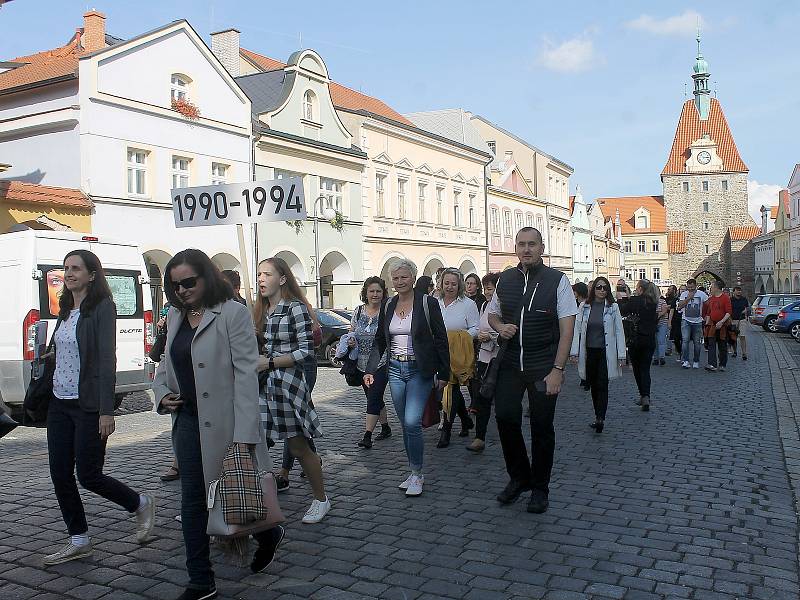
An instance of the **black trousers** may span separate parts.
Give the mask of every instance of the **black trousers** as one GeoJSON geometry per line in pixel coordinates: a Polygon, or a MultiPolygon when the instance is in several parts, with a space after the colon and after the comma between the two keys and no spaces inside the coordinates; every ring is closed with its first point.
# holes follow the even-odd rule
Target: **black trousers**
{"type": "Polygon", "coordinates": [[[478,362],[476,365],[476,390],[473,405],[477,410],[476,419],[476,432],[475,437],[485,442],[488,425],[490,418],[494,397],[486,397],[480,394],[480,385],[488,367],[488,363],[478,362]]]}
{"type": "Polygon", "coordinates": [[[534,377],[515,368],[502,366],[499,372],[495,396],[496,419],[506,465],[507,471],[512,480],[529,481],[533,489],[548,493],[555,447],[555,433],[553,425],[557,395],[548,395],[537,389],[534,377]],[[522,431],[522,397],[527,390],[529,401],[532,445],[530,462],[522,431]]]}
{"type": "Polygon", "coordinates": [[[460,419],[462,426],[470,419],[466,406],[465,399],[459,385],[454,385],[453,388],[452,398],[450,414],[448,415],[444,425],[446,428],[451,429],[457,415],[460,419]]]}
{"type": "Polygon", "coordinates": [[[590,386],[595,416],[599,419],[605,420],[608,404],[608,390],[609,384],[606,354],[605,348],[590,348],[586,347],[586,379],[590,386]]]}
{"type": "Polygon", "coordinates": [[[382,411],[385,407],[384,395],[388,382],[388,369],[384,367],[377,370],[375,374],[373,383],[369,388],[362,384],[362,388],[366,396],[367,402],[366,414],[375,416],[379,416],[382,411]]]}
{"type": "Polygon", "coordinates": [[[708,365],[715,367],[726,367],[728,360],[728,351],[727,347],[728,343],[727,338],[721,338],[718,334],[713,338],[707,338],[706,340],[708,352],[708,365]]]}
{"type": "Polygon", "coordinates": [[[139,494],[124,484],[103,473],[106,443],[99,435],[99,413],[81,410],[78,399],[59,399],[54,397],[50,400],[47,417],[47,435],[50,473],[59,505],[70,536],[87,534],[88,528],[84,509],[76,483],[75,472],[82,487],[120,506],[131,513],[136,511],[140,502],[139,494]]]}
{"type": "Polygon", "coordinates": [[[640,396],[650,396],[651,384],[651,379],[650,370],[652,358],[655,350],[654,339],[652,344],[638,344],[629,347],[629,357],[640,396]]]}

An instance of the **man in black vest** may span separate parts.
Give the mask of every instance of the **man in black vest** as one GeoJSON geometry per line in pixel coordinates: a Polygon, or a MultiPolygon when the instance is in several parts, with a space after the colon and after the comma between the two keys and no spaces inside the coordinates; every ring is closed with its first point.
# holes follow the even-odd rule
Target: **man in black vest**
{"type": "Polygon", "coordinates": [[[568,358],[577,308],[568,278],[562,272],[545,266],[542,261],[544,246],[541,234],[536,228],[524,227],[516,235],[516,254],[520,261],[518,268],[505,270],[500,276],[489,310],[489,323],[507,344],[499,370],[495,395],[496,419],[510,482],[496,498],[503,504],[513,503],[525,490],[533,490],[527,510],[536,514],[547,511],[549,487],[555,444],[554,419],[557,397],[563,382],[565,365],[568,358]],[[522,431],[522,396],[528,391],[532,445],[530,463],[522,431]]]}

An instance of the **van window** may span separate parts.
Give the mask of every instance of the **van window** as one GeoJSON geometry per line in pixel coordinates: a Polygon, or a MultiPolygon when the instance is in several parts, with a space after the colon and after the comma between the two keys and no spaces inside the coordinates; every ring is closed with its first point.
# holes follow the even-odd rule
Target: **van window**
{"type": "Polygon", "coordinates": [[[765,297],[766,296],[757,296],[754,302],[753,303],[753,307],[757,307],[761,304],[765,297]]]}
{"type": "Polygon", "coordinates": [[[773,296],[769,298],[768,306],[777,306],[781,305],[781,297],[779,296],[773,296]]]}
{"type": "MultiPolygon", "coordinates": [[[[106,269],[105,274],[115,302],[118,318],[143,318],[142,286],[139,282],[139,272],[114,269],[106,269]]],[[[43,276],[39,283],[40,301],[40,318],[45,319],[56,319],[59,311],[58,303],[63,284],[63,267],[59,265],[39,265],[38,268],[42,271],[43,276]]]]}

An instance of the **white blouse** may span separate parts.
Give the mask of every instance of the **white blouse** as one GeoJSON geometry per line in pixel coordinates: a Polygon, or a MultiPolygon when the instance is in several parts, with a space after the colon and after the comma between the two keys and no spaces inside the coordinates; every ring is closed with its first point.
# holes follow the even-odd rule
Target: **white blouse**
{"type": "Polygon", "coordinates": [[[77,399],[79,394],[80,358],[79,349],[76,335],[80,309],[73,309],[67,319],[63,321],[55,333],[56,363],[53,380],[53,394],[60,399],[77,399]]]}
{"type": "Polygon", "coordinates": [[[448,331],[461,330],[465,330],[474,338],[478,333],[480,317],[476,303],[472,299],[464,297],[458,297],[446,307],[444,300],[440,297],[439,302],[445,324],[448,331]]]}
{"type": "Polygon", "coordinates": [[[389,333],[391,341],[390,350],[392,354],[413,356],[414,352],[411,331],[413,311],[412,309],[404,318],[400,318],[396,311],[394,312],[389,326],[389,333]]]}

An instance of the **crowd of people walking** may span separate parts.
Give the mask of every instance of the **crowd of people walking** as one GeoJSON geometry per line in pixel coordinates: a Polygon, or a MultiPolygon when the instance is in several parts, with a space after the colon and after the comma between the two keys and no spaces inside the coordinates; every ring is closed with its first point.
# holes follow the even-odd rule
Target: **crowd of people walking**
{"type": "MultiPolygon", "coordinates": [[[[424,493],[424,428],[441,422],[437,450],[449,447],[456,417],[460,418],[460,437],[475,436],[465,448],[476,455],[487,448],[488,426],[493,408],[509,482],[496,498],[507,506],[529,490],[528,512],[546,512],[556,444],[554,417],[568,362],[575,362],[582,387],[591,394],[593,419],[589,425],[598,435],[605,430],[609,404],[609,385],[630,367],[639,393],[634,400],[644,412],[651,409],[651,369],[666,366],[666,357],[674,353],[683,368],[699,368],[702,348],[707,348],[707,371],[725,371],[729,354],[748,359],[744,327],[750,304],[738,287],[728,294],[719,280],[712,283],[709,295],[693,279],[662,294],[654,283],[642,278],[632,291],[622,278],[613,286],[605,276],[571,286],[565,274],[542,263],[544,244],[539,230],[525,226],[516,235],[517,267],[480,277],[447,267],[432,277],[418,277],[416,264],[403,258],[392,263],[389,283],[374,275],[365,280],[350,326],[338,347],[348,385],[361,386],[365,399],[364,431],[356,446],[364,450],[392,436],[384,397],[387,386],[401,430],[408,468],[398,487],[410,498],[424,493]],[[528,396],[530,455],[523,434],[523,397],[528,396]]],[[[233,448],[257,465],[254,474],[272,471],[269,448],[283,441],[282,465],[273,477],[275,492],[287,489],[294,460],[299,461],[312,495],[302,523],[320,523],[332,509],[315,440],[323,437],[323,427],[312,398],[317,372],[315,349],[321,336],[316,314],[287,263],[275,256],[258,263],[258,291],[250,309],[238,292],[238,274],[221,271],[198,249],[176,253],[164,270],[168,309],[159,322],[161,341],[153,389],[158,413],[171,415],[174,462],[163,480],[181,480],[180,514],[189,583],[180,600],[198,600],[216,597],[211,548],[210,500],[233,448]]],[[[102,473],[107,439],[113,432],[115,306],[99,260],[89,251],[74,251],[64,258],[65,282],[53,343],[52,395],[47,417],[50,470],[55,492],[70,537],[66,546],[43,559],[47,566],[89,556],[92,551],[87,522],[75,480],[75,470],[82,486],[116,503],[135,517],[139,543],[150,539],[155,521],[155,500],[102,473]]],[[[239,537],[257,542],[250,566],[255,573],[270,565],[286,532],[282,524],[274,522],[239,537]]]]}

